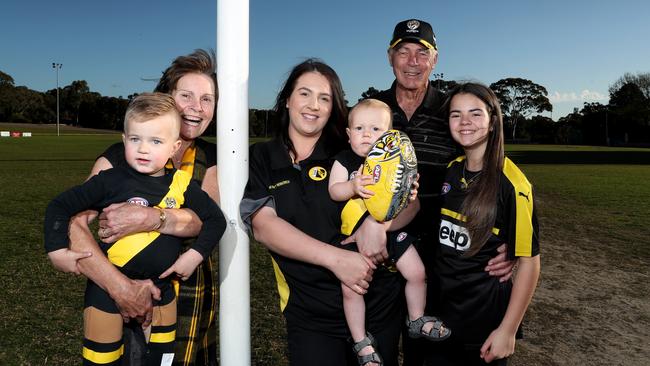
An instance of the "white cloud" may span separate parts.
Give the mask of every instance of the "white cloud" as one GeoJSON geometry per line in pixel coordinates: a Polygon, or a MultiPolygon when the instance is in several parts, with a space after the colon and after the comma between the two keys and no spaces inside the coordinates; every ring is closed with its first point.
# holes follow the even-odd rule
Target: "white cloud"
{"type": "Polygon", "coordinates": [[[553,103],[572,102],[585,102],[600,101],[604,101],[608,100],[608,96],[600,93],[596,91],[592,91],[585,89],[578,93],[576,92],[569,92],[561,93],[556,91],[548,95],[549,100],[553,103]]]}

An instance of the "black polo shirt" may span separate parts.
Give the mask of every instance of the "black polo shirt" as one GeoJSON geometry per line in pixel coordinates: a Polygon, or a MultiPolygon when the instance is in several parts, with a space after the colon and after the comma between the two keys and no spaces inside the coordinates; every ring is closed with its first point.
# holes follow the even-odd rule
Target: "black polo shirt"
{"type": "MultiPolygon", "coordinates": [[[[339,203],[329,199],[328,182],[334,155],[329,153],[319,141],[310,157],[294,166],[284,144],[279,139],[253,145],[250,150],[249,177],[240,209],[243,220],[250,225],[250,216],[260,208],[267,205],[274,208],[278,216],[305,233],[318,240],[335,245],[343,238],[339,233],[341,224],[339,203]]],[[[347,337],[349,333],[345,320],[342,304],[341,282],[330,271],[322,267],[298,261],[270,252],[274,263],[275,275],[281,300],[281,308],[288,322],[296,326],[336,336],[347,337]]],[[[373,329],[382,329],[384,324],[399,313],[399,278],[394,274],[384,270],[376,272],[369,292],[366,296],[368,328],[371,333],[373,329]]]]}

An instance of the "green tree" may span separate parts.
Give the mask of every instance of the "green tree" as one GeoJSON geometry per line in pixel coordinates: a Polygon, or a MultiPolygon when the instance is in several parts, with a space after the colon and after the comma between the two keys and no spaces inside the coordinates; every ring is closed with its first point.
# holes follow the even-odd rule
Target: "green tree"
{"type": "Polygon", "coordinates": [[[371,98],[375,95],[381,92],[372,86],[370,86],[366,91],[361,94],[361,98],[358,99],[358,101],[360,101],[366,99],[371,98]]]}
{"type": "Polygon", "coordinates": [[[448,92],[459,84],[456,81],[452,80],[447,80],[439,79],[435,81],[434,80],[436,88],[445,93],[446,93],[448,92]]]}
{"type": "Polygon", "coordinates": [[[23,86],[15,88],[15,98],[14,116],[12,116],[12,120],[18,122],[42,123],[50,120],[55,116],[54,112],[47,107],[43,93],[35,91],[23,86]]]}
{"type": "Polygon", "coordinates": [[[14,79],[9,75],[1,71],[0,72],[0,87],[5,86],[9,86],[13,87],[14,85],[14,79]]]}
{"type": "Polygon", "coordinates": [[[633,84],[637,86],[644,96],[646,98],[650,99],[650,73],[641,73],[633,74],[628,72],[615,81],[609,88],[610,96],[622,88],[626,84],[633,84]]]}
{"type": "Polygon", "coordinates": [[[584,106],[580,112],[582,119],[580,125],[583,137],[583,143],[591,145],[609,145],[608,106],[596,102],[591,103],[584,103],[584,106]]]}
{"type": "Polygon", "coordinates": [[[60,98],[61,102],[62,115],[64,119],[72,122],[77,125],[79,124],[79,114],[82,101],[86,94],[90,92],[87,82],[84,80],[76,80],[69,85],[64,87],[61,92],[60,98]]]}
{"type": "Polygon", "coordinates": [[[650,142],[650,100],[644,94],[640,87],[634,83],[627,83],[622,85],[619,89],[610,94],[610,100],[609,109],[612,113],[613,121],[613,135],[619,138],[622,138],[622,142],[650,142]]]}
{"type": "Polygon", "coordinates": [[[545,111],[552,111],[552,106],[547,96],[548,94],[546,88],[529,80],[520,78],[508,78],[497,81],[489,86],[495,93],[499,99],[503,113],[512,131],[512,139],[516,139],[516,130],[518,121],[522,118],[525,118],[533,113],[541,113],[545,111]]]}
{"type": "Polygon", "coordinates": [[[11,105],[13,98],[12,94],[14,90],[14,79],[9,75],[1,71],[0,72],[0,121],[9,121],[12,111],[12,105],[11,105]]]}
{"type": "Polygon", "coordinates": [[[547,144],[552,144],[556,142],[556,138],[557,124],[550,118],[545,116],[537,115],[530,118],[530,136],[531,142],[547,144]]]}

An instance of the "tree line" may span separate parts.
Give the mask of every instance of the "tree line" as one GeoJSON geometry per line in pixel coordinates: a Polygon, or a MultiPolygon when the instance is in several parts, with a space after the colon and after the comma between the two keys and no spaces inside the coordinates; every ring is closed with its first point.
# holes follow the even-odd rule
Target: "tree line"
{"type": "MultiPolygon", "coordinates": [[[[490,88],[495,91],[501,103],[504,116],[506,138],[513,141],[554,144],[621,145],[650,145],[650,73],[626,73],[613,83],[608,90],[610,99],[608,104],[595,103],[584,103],[583,108],[555,121],[540,113],[553,111],[546,88],[530,80],[519,78],[505,78],[491,84],[490,88]]],[[[96,92],[91,92],[86,80],[78,80],[59,89],[60,113],[61,123],[90,128],[122,130],[125,110],[129,102],[137,93],[124,98],[103,96],[96,92]]],[[[56,123],[56,88],[41,93],[23,86],[15,86],[14,79],[0,70],[0,122],[56,123]]],[[[272,110],[249,109],[249,131],[251,137],[272,136],[277,123],[277,117],[272,110]]],[[[444,92],[458,84],[452,80],[437,80],[435,85],[444,92]]],[[[371,86],[361,96],[359,100],[374,96],[379,90],[371,86]]],[[[212,124],[206,133],[215,133],[216,127],[212,124]]]]}

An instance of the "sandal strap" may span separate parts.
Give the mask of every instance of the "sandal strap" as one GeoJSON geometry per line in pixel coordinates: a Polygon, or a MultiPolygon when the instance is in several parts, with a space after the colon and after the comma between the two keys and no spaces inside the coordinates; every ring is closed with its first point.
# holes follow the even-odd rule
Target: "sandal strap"
{"type": "Polygon", "coordinates": [[[355,353],[357,353],[365,347],[369,346],[373,346],[374,349],[375,345],[375,340],[373,336],[368,332],[366,332],[366,337],[364,337],[361,341],[354,343],[352,348],[355,353]]]}
{"type": "Polygon", "coordinates": [[[413,321],[410,321],[407,316],[407,325],[411,332],[425,335],[422,331],[423,326],[428,322],[432,322],[433,326],[428,334],[430,336],[434,336],[435,338],[439,338],[443,337],[448,333],[448,329],[445,326],[445,334],[441,334],[441,328],[443,325],[442,321],[436,317],[430,316],[423,316],[413,321]]]}
{"type": "Polygon", "coordinates": [[[366,365],[368,363],[376,363],[380,365],[383,365],[383,361],[380,356],[377,352],[370,353],[372,354],[361,356],[357,356],[358,362],[360,366],[366,365]]]}

